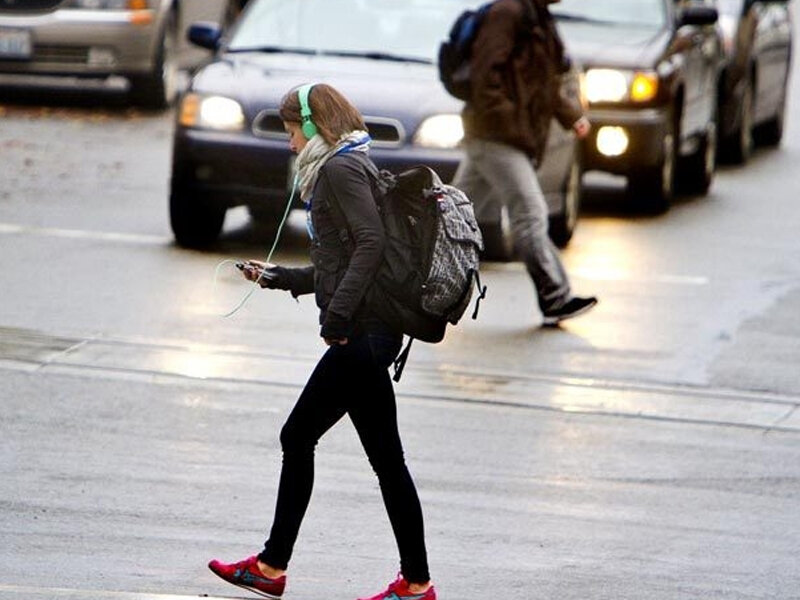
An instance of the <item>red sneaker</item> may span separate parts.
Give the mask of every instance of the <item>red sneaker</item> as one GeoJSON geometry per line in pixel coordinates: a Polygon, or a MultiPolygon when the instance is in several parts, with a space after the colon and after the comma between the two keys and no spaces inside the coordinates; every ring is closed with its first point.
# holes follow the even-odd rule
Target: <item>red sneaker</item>
{"type": "Polygon", "coordinates": [[[252,556],[238,563],[225,564],[213,559],[208,565],[209,569],[225,581],[272,599],[279,599],[284,592],[286,581],[285,575],[275,579],[268,578],[259,570],[257,563],[257,556],[252,556]]]}
{"type": "Polygon", "coordinates": [[[398,578],[394,582],[390,583],[386,590],[374,596],[358,600],[436,600],[436,593],[433,586],[423,593],[411,593],[408,588],[408,582],[402,576],[402,574],[398,574],[398,578]]]}

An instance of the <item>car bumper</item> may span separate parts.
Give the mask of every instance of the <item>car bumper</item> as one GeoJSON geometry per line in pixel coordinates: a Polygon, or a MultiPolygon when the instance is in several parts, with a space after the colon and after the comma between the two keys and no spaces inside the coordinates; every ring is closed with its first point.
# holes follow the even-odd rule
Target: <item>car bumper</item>
{"type": "MultiPolygon", "coordinates": [[[[278,212],[285,205],[291,186],[290,166],[293,156],[288,147],[288,141],[258,137],[239,133],[227,133],[178,127],[174,137],[172,183],[206,202],[228,207],[248,205],[278,212]]],[[[445,182],[450,182],[463,155],[459,150],[433,150],[414,148],[382,148],[376,145],[371,148],[370,156],[379,167],[399,172],[413,166],[424,164],[434,169],[445,182]]]]}
{"type": "Polygon", "coordinates": [[[58,75],[98,77],[114,74],[143,73],[151,71],[156,39],[157,18],[154,10],[130,11],[100,11],[65,9],[39,15],[16,15],[0,14],[0,34],[28,36],[30,54],[9,52],[9,46],[5,47],[7,55],[0,55],[0,73],[35,75],[58,75]]]}
{"type": "Polygon", "coordinates": [[[656,166],[663,160],[663,137],[667,130],[668,111],[659,107],[639,110],[600,110],[590,111],[588,116],[592,124],[592,131],[584,141],[583,154],[585,170],[599,170],[621,175],[626,175],[638,169],[656,166]],[[597,142],[608,130],[603,128],[615,128],[613,134],[623,134],[627,140],[627,147],[618,154],[601,151],[603,144],[597,142]]]}

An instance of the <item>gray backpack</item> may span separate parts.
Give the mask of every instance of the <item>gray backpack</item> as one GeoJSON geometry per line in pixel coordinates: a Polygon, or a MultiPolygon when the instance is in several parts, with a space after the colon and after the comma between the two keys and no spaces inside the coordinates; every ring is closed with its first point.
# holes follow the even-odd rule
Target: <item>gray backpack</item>
{"type": "MultiPolygon", "coordinates": [[[[461,190],[443,183],[433,170],[425,166],[416,166],[398,174],[378,169],[370,159],[361,153],[353,152],[364,164],[378,191],[375,198],[386,233],[386,245],[383,259],[367,296],[369,308],[392,328],[409,336],[426,342],[437,343],[443,339],[448,324],[457,324],[470,302],[474,285],[479,289],[472,319],[477,318],[479,303],[485,296],[487,287],[481,286],[479,274],[479,254],[484,247],[471,201],[461,190]]],[[[395,381],[399,378],[410,348],[410,342],[395,363],[395,381]]]]}

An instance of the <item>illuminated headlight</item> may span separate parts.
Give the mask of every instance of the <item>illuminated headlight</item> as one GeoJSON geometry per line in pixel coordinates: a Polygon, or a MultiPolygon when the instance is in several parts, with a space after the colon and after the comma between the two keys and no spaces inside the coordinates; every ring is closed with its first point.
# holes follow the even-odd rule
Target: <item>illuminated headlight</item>
{"type": "Polygon", "coordinates": [[[619,71],[604,69],[592,69],[586,72],[586,94],[589,102],[618,102],[623,100],[627,94],[628,84],[625,74],[619,71]]]}
{"type": "Polygon", "coordinates": [[[414,137],[414,143],[419,146],[431,148],[456,148],[464,136],[463,122],[459,115],[449,114],[451,115],[437,115],[426,119],[419,128],[414,137]]]}
{"type": "Polygon", "coordinates": [[[69,0],[65,7],[92,10],[140,10],[147,9],[151,3],[147,0],[69,0]]]}
{"type": "Polygon", "coordinates": [[[658,90],[658,76],[652,72],[636,72],[607,69],[589,69],[586,73],[585,77],[586,97],[590,103],[631,101],[636,102],[646,102],[656,97],[658,90]]]}
{"type": "Polygon", "coordinates": [[[625,129],[621,127],[611,126],[603,126],[597,131],[596,140],[597,149],[603,156],[614,157],[619,156],[625,153],[629,145],[629,138],[625,129]]]}
{"type": "Polygon", "coordinates": [[[197,94],[187,94],[183,99],[180,106],[179,119],[180,124],[187,127],[229,131],[238,131],[244,129],[245,119],[241,105],[234,100],[220,96],[201,96],[197,94]]]}

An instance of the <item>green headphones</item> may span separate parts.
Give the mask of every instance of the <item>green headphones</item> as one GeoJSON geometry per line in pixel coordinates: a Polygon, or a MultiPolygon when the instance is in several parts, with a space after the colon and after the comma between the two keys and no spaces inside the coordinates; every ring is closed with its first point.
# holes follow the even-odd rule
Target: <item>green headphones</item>
{"type": "Polygon", "coordinates": [[[300,104],[301,122],[301,130],[306,139],[310,140],[312,138],[318,133],[317,127],[312,120],[312,113],[309,102],[309,94],[314,84],[305,84],[298,89],[298,96],[300,104]]]}

